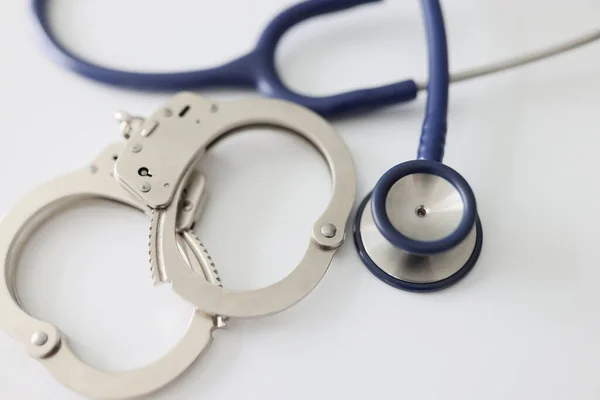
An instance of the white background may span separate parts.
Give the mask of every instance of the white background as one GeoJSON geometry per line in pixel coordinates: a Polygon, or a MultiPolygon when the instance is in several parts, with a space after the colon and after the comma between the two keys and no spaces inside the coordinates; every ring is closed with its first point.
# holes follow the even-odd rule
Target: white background
{"type": "MultiPolygon", "coordinates": [[[[598,104],[600,89],[600,45],[592,45],[560,57],[511,72],[452,86],[446,162],[466,177],[476,193],[485,236],[482,254],[473,272],[451,289],[428,295],[398,291],[380,282],[364,268],[355,252],[350,234],[318,288],[294,308],[267,318],[231,321],[230,330],[219,332],[209,352],[182,378],[151,399],[362,399],[366,398],[447,399],[600,399],[599,236],[600,208],[598,104]]],[[[39,230],[26,248],[16,282],[27,312],[61,327],[83,359],[100,368],[125,369],[146,365],[168,351],[184,333],[191,308],[166,287],[153,288],[147,268],[147,219],[135,211],[102,203],[72,209],[39,230]]],[[[170,93],[146,93],[110,87],[86,80],[56,66],[43,54],[26,1],[3,1],[0,7],[0,168],[2,180],[0,214],[5,216],[26,192],[54,177],[86,166],[106,145],[121,138],[111,114],[118,108],[146,116],[169,99],[170,93]]],[[[306,249],[312,224],[329,200],[329,177],[318,155],[301,140],[272,131],[256,130],[228,138],[211,151],[205,162],[210,198],[198,231],[216,261],[226,286],[236,289],[258,288],[281,278],[291,271],[306,249]]],[[[52,0],[52,21],[61,39],[86,58],[112,66],[147,71],[166,71],[211,66],[250,49],[265,23],[292,0],[151,1],[137,0],[72,1],[52,0]]],[[[327,94],[408,78],[426,78],[426,54],[422,21],[418,1],[389,1],[306,22],[285,35],[277,54],[278,67],[289,86],[309,94],[327,94]]],[[[598,1],[460,1],[444,2],[453,71],[542,47],[593,30],[600,18],[598,1]]],[[[358,170],[358,202],[389,167],[415,156],[425,96],[422,92],[416,102],[332,122],[352,152],[358,170]]],[[[77,399],[8,336],[0,332],[0,399],[77,399]]],[[[203,91],[203,95],[220,100],[249,95],[243,91],[203,91]]]]}

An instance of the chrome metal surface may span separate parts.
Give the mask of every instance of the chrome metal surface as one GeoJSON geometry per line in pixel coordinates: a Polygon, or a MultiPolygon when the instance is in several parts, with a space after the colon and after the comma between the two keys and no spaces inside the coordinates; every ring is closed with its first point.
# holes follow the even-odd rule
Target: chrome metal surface
{"type": "Polygon", "coordinates": [[[206,194],[206,187],[205,178],[198,170],[193,170],[191,175],[187,179],[183,194],[183,197],[179,205],[180,213],[178,214],[177,229],[179,233],[187,230],[192,230],[196,221],[199,220],[204,207],[206,194]]]}
{"type": "Polygon", "coordinates": [[[444,179],[436,175],[419,173],[408,175],[400,179],[390,188],[386,200],[386,211],[394,228],[407,237],[414,240],[431,241],[442,239],[453,233],[458,226],[463,216],[464,206],[461,196],[454,186],[444,179]]]}
{"type": "Polygon", "coordinates": [[[132,132],[140,128],[144,121],[144,118],[138,116],[134,116],[124,111],[117,111],[114,115],[115,118],[119,123],[121,131],[125,139],[128,139],[131,135],[132,132]]]}
{"type": "Polygon", "coordinates": [[[337,229],[333,224],[326,224],[322,226],[321,231],[321,232],[325,237],[330,238],[336,235],[337,229]]]}
{"type": "Polygon", "coordinates": [[[391,276],[404,281],[415,283],[430,283],[440,281],[454,275],[466,264],[474,250],[476,243],[476,230],[475,225],[464,241],[456,247],[446,252],[430,256],[418,256],[403,251],[389,243],[381,234],[374,222],[371,211],[371,200],[369,200],[365,207],[361,217],[360,230],[363,244],[368,255],[379,268],[391,276]]]}
{"type": "Polygon", "coordinates": [[[140,187],[140,191],[144,193],[146,193],[150,191],[151,189],[151,184],[147,182],[143,182],[140,187]]]}
{"type": "MultiPolygon", "coordinates": [[[[80,201],[88,199],[103,199],[126,205],[142,211],[150,212],[146,206],[121,187],[112,176],[114,160],[113,155],[124,151],[124,143],[118,143],[107,148],[92,164],[95,168],[87,168],[49,182],[29,193],[4,218],[0,224],[0,327],[23,346],[30,356],[37,359],[62,384],[86,397],[102,399],[124,399],[145,396],[167,385],[183,373],[206,349],[213,339],[213,331],[224,323],[216,317],[194,310],[187,330],[180,341],[166,355],[147,366],[138,369],[115,372],[99,370],[87,365],[71,350],[67,336],[55,326],[30,316],[20,306],[14,284],[14,274],[23,247],[34,230],[52,215],[80,201]]],[[[185,266],[191,274],[206,281],[205,275],[212,282],[218,281],[214,268],[205,268],[205,259],[197,257],[197,244],[186,235],[175,234],[178,245],[188,256],[185,266]]]]}
{"type": "MultiPolygon", "coordinates": [[[[188,229],[182,232],[182,236],[185,240],[188,246],[182,248],[189,260],[197,260],[197,263],[190,263],[192,271],[204,276],[207,281],[216,286],[223,287],[219,274],[214,262],[207,249],[194,232],[188,229]],[[196,265],[198,269],[194,269],[196,265]]],[[[220,316],[221,315],[215,317],[215,324],[217,328],[226,328],[230,317],[220,316]]]]}
{"type": "Polygon", "coordinates": [[[145,127],[133,133],[128,145],[116,161],[114,174],[122,185],[155,211],[151,223],[151,238],[150,243],[151,267],[157,282],[171,282],[173,290],[197,308],[209,314],[236,317],[251,317],[277,313],[295,304],[311,292],[326,272],[334,254],[345,239],[345,230],[356,195],[355,171],[352,159],[347,147],[328,122],[315,113],[290,102],[257,97],[217,104],[195,94],[183,92],[177,95],[145,122],[155,120],[159,123],[151,135],[144,137],[140,133],[145,127]],[[237,292],[216,286],[191,273],[177,247],[175,236],[177,221],[181,212],[179,205],[184,200],[186,183],[195,163],[203,156],[209,146],[231,132],[256,125],[265,125],[283,128],[304,137],[322,154],[330,167],[332,178],[332,197],[325,211],[313,225],[308,248],[301,262],[288,276],[272,285],[258,290],[237,292]],[[146,192],[139,190],[144,178],[137,173],[142,166],[151,173],[152,189],[146,192]],[[135,144],[142,144],[143,150],[136,154],[130,149],[135,144]],[[329,223],[335,228],[322,231],[322,227],[329,223]]]}
{"type": "Polygon", "coordinates": [[[36,346],[42,346],[46,343],[48,339],[48,335],[45,332],[41,331],[36,331],[31,337],[31,343],[36,346]]]}
{"type": "Polygon", "coordinates": [[[158,126],[158,121],[154,120],[152,120],[145,124],[141,132],[141,136],[146,137],[153,133],[154,131],[158,126]]]}

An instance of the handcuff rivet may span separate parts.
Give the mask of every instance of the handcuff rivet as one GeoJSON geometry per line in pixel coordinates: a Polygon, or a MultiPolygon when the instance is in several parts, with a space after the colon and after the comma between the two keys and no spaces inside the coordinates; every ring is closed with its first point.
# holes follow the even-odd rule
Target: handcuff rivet
{"type": "Polygon", "coordinates": [[[146,182],[145,182],[140,185],[140,190],[145,193],[150,191],[151,190],[151,186],[150,183],[146,182]]]}
{"type": "Polygon", "coordinates": [[[36,346],[42,346],[47,343],[48,339],[48,335],[45,332],[41,331],[36,331],[31,337],[31,343],[36,346]]]}
{"type": "Polygon", "coordinates": [[[327,238],[331,238],[335,236],[337,231],[337,229],[334,224],[328,223],[321,227],[321,233],[327,238]]]}
{"type": "Polygon", "coordinates": [[[141,152],[142,148],[142,145],[138,143],[137,143],[133,145],[132,150],[133,153],[137,153],[141,152]]]}

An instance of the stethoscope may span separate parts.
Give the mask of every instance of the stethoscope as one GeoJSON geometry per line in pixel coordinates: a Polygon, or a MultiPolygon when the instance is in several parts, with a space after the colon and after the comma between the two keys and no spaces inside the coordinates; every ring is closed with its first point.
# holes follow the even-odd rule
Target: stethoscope
{"type": "MultiPolygon", "coordinates": [[[[296,25],[311,18],[349,9],[361,5],[379,2],[384,0],[307,0],[292,6],[275,16],[267,25],[261,34],[254,49],[248,53],[217,67],[193,71],[170,73],[146,73],[125,71],[101,66],[85,60],[64,46],[52,31],[48,16],[47,7],[51,0],[32,0],[33,13],[48,55],[60,65],[78,74],[93,80],[112,85],[141,90],[187,90],[220,87],[254,88],[266,97],[273,97],[291,101],[313,110],[325,117],[331,117],[343,114],[372,110],[417,99],[418,92],[427,89],[427,83],[409,79],[379,87],[367,88],[326,96],[316,97],[299,94],[286,86],[280,77],[275,65],[275,52],[279,41],[286,32],[296,25]]],[[[476,78],[527,64],[571,50],[600,39],[600,30],[540,51],[451,74],[449,82],[457,82],[476,78]]]]}
{"type": "Polygon", "coordinates": [[[362,260],[371,272],[381,280],[395,287],[407,290],[423,292],[442,289],[455,283],[465,276],[475,264],[481,252],[483,236],[474,194],[468,183],[457,171],[442,163],[447,129],[449,78],[447,43],[442,11],[438,0],[422,0],[428,47],[429,81],[425,116],[416,160],[401,163],[388,170],[379,180],[370,194],[361,202],[355,219],[353,232],[356,246],[362,260]]]}
{"type": "Polygon", "coordinates": [[[438,0],[421,0],[427,35],[430,79],[428,84],[410,79],[382,86],[351,91],[330,96],[316,97],[298,94],[284,84],[277,71],[274,57],[278,41],[293,26],[310,18],[382,0],[309,0],[294,5],[280,13],[266,26],[253,50],[223,65],[207,69],[174,73],[144,73],[124,71],[101,66],[85,60],[66,48],[52,32],[47,15],[48,0],[32,0],[33,10],[49,54],[56,62],[78,74],[103,83],[142,90],[184,90],[226,86],[231,87],[254,88],[264,95],[294,102],[329,118],[343,114],[367,111],[416,99],[419,91],[427,89],[428,98],[417,159],[396,165],[383,175],[372,191],[359,206],[353,230],[355,243],[361,258],[371,272],[383,281],[395,287],[411,291],[426,292],[443,289],[457,282],[471,270],[480,255],[483,237],[474,194],[466,180],[456,171],[442,163],[445,142],[449,84],[502,71],[554,56],[600,39],[600,30],[540,51],[453,74],[449,73],[446,35],[441,7],[438,0]]]}

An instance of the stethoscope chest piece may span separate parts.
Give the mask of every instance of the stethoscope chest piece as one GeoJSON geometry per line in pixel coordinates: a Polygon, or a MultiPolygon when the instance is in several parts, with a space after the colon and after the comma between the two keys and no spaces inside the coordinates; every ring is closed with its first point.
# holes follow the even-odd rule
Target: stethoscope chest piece
{"type": "Polygon", "coordinates": [[[410,291],[425,292],[443,289],[459,281],[472,269],[481,251],[482,239],[481,224],[477,215],[474,195],[466,181],[456,171],[445,165],[434,161],[416,160],[400,164],[388,171],[380,180],[373,191],[360,203],[354,226],[354,239],[361,258],[371,272],[383,281],[395,287],[410,291]]]}
{"type": "Polygon", "coordinates": [[[475,196],[467,181],[456,171],[442,163],[446,141],[449,79],[447,43],[441,7],[438,0],[423,0],[422,4],[428,41],[429,71],[428,97],[416,160],[400,163],[386,172],[379,180],[372,191],[359,206],[354,225],[354,239],[360,257],[369,270],[381,280],[397,288],[418,292],[428,292],[443,289],[457,282],[471,270],[480,255],[482,240],[482,229],[478,217],[475,196]]]}

